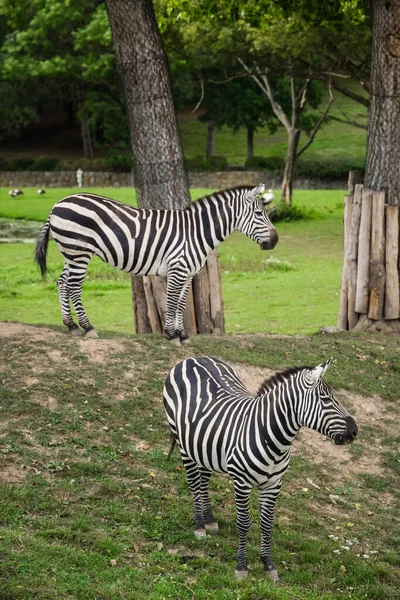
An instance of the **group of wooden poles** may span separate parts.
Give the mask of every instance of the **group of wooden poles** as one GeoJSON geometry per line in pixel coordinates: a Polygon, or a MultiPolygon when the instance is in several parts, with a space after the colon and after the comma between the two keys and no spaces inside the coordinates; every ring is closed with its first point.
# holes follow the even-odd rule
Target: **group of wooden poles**
{"type": "Polygon", "coordinates": [[[399,257],[399,206],[385,204],[385,192],[378,192],[367,189],[360,183],[355,183],[350,189],[350,193],[345,196],[344,225],[344,256],[338,325],[338,329],[345,330],[357,329],[364,330],[400,330],[399,257]]]}

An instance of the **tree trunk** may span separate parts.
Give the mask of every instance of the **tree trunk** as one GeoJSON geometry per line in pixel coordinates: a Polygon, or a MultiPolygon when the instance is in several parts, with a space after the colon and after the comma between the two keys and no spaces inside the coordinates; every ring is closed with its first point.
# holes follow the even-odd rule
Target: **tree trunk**
{"type": "Polygon", "coordinates": [[[300,138],[301,130],[297,128],[288,129],[288,147],[286,157],[285,166],[281,190],[281,200],[285,202],[287,205],[291,205],[292,199],[293,183],[295,171],[297,150],[298,148],[300,138]]]}
{"type": "MultiPolygon", "coordinates": [[[[183,209],[190,201],[189,189],[182,148],[173,103],[169,71],[151,0],[107,0],[106,4],[110,22],[117,65],[122,77],[128,110],[133,158],[133,174],[140,207],[151,209],[183,209]]],[[[153,277],[132,276],[132,291],[134,299],[136,333],[161,332],[164,326],[166,288],[164,283],[153,277]]],[[[197,330],[197,320],[193,310],[195,304],[190,290],[185,318],[188,330],[197,330]]]]}
{"type": "Polygon", "coordinates": [[[83,90],[78,90],[77,97],[78,95],[78,107],[80,115],[81,134],[83,149],[84,158],[86,159],[93,160],[93,148],[91,136],[90,131],[87,126],[86,116],[84,106],[84,94],[83,90]]]}
{"type": "Polygon", "coordinates": [[[254,154],[254,128],[252,127],[247,127],[247,159],[249,159],[253,158],[254,154]]]}
{"type": "MultiPolygon", "coordinates": [[[[355,329],[366,331],[400,332],[399,251],[400,159],[400,89],[398,83],[400,79],[400,44],[398,34],[400,23],[400,1],[375,0],[372,4],[373,30],[368,135],[365,185],[373,191],[370,242],[370,255],[368,281],[363,287],[369,289],[368,312],[364,303],[360,306],[366,314],[362,314],[355,329]]],[[[360,230],[360,239],[368,239],[368,232],[360,230]]],[[[358,255],[359,266],[363,264],[363,257],[358,255]]]]}
{"type": "Polygon", "coordinates": [[[215,135],[216,125],[214,120],[210,120],[208,123],[207,128],[207,135],[206,154],[206,158],[209,159],[213,157],[214,156],[215,148],[215,135]]]}
{"type": "Polygon", "coordinates": [[[400,42],[398,36],[398,29],[400,25],[400,1],[375,0],[372,4],[373,10],[373,33],[370,96],[368,127],[368,135],[365,186],[376,191],[386,191],[386,203],[393,205],[400,205],[400,89],[399,85],[400,73],[400,42]]]}

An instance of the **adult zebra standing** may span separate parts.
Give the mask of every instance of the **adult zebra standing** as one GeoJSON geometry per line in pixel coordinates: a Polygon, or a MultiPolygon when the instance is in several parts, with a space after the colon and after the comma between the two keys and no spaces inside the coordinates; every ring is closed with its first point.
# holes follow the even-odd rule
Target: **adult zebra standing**
{"type": "Polygon", "coordinates": [[[267,215],[259,196],[264,190],[264,184],[254,188],[243,186],[218,192],[200,199],[183,210],[154,210],[140,209],[100,196],[89,193],[72,194],[56,203],[41,231],[36,245],[35,258],[44,277],[47,271],[46,258],[50,230],[65,261],[64,268],[57,282],[63,321],[72,335],[81,335],[81,331],[71,316],[70,299],[75,310],[80,326],[88,336],[97,336],[85,313],[81,299],[82,287],[88,264],[93,255],[97,255],[105,262],[121,270],[134,274],[168,276],[165,332],[170,340],[183,342],[188,339],[183,323],[183,317],[189,286],[193,277],[204,265],[210,252],[234,230],[239,230],[258,243],[262,249],[273,249],[278,240],[278,236],[267,215]]]}
{"type": "Polygon", "coordinates": [[[344,407],[338,402],[329,386],[322,378],[332,358],[314,368],[308,367],[291,368],[264,382],[256,397],[251,396],[233,369],[221,360],[204,357],[187,359],[175,366],[167,377],[164,388],[164,404],[173,440],[179,444],[181,455],[194,501],[195,535],[199,537],[218,531],[218,525],[212,513],[208,491],[209,480],[212,472],[228,473],[233,478],[237,511],[237,525],[240,543],[237,556],[236,577],[247,576],[246,542],[251,523],[249,500],[251,489],[257,486],[259,493],[261,535],[261,556],[265,570],[274,581],[278,580],[277,571],[272,561],[270,547],[275,503],[279,494],[283,476],[289,465],[291,445],[302,424],[331,438],[338,444],[352,441],[357,435],[357,425],[344,407]]]}

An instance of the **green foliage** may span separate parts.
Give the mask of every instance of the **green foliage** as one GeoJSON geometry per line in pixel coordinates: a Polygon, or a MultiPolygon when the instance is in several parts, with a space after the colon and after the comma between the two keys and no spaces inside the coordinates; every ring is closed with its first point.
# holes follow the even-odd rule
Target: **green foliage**
{"type": "Polygon", "coordinates": [[[79,159],[68,159],[60,160],[57,165],[55,169],[57,171],[76,171],[79,167],[84,171],[88,172],[97,171],[105,171],[105,159],[97,159],[91,160],[83,158],[79,159]]]}
{"type": "Polygon", "coordinates": [[[187,157],[185,161],[187,170],[192,172],[213,171],[222,171],[227,169],[228,163],[226,157],[222,156],[214,156],[207,159],[206,157],[199,155],[188,158],[187,157]]]}
{"type": "Polygon", "coordinates": [[[327,161],[322,158],[317,161],[303,160],[298,161],[296,170],[298,175],[323,178],[332,179],[340,179],[345,180],[348,176],[348,172],[351,170],[355,170],[364,171],[365,167],[364,161],[359,159],[349,160],[341,160],[339,159],[327,161]]]}
{"type": "Polygon", "coordinates": [[[274,223],[281,222],[288,222],[304,220],[317,219],[321,217],[321,215],[314,207],[310,207],[300,206],[294,204],[288,205],[284,202],[280,202],[271,209],[271,213],[272,217],[274,223]]]}
{"type": "Polygon", "coordinates": [[[57,166],[59,162],[59,158],[42,156],[37,158],[29,168],[29,170],[34,171],[53,171],[57,166]]]}
{"type": "Polygon", "coordinates": [[[275,156],[265,157],[267,156],[254,156],[251,158],[247,158],[245,162],[245,168],[249,170],[254,169],[264,169],[271,172],[280,174],[284,172],[285,162],[284,158],[275,156]]]}

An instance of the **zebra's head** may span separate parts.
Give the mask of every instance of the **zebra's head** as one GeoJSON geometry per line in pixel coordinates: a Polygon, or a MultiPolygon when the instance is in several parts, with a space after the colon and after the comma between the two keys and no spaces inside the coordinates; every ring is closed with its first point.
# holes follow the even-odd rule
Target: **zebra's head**
{"type": "Polygon", "coordinates": [[[303,406],[300,407],[300,416],[302,424],[334,440],[335,444],[340,445],[352,442],[358,434],[358,428],[354,420],[343,406],[339,402],[329,385],[323,380],[323,376],[333,359],[331,358],[312,369],[306,369],[304,373],[304,384],[306,388],[303,400],[303,406]]]}
{"type": "Polygon", "coordinates": [[[274,248],[278,241],[278,235],[269,218],[264,208],[264,204],[270,203],[270,200],[260,200],[259,196],[263,193],[265,188],[264,184],[262,184],[252,189],[243,189],[243,194],[241,200],[241,204],[238,218],[237,229],[252,239],[259,244],[262,250],[269,250],[274,248]]]}

